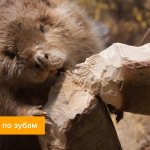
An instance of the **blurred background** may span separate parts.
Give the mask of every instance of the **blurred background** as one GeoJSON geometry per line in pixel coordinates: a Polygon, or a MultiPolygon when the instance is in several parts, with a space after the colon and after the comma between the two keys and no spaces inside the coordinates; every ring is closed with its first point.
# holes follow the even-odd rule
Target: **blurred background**
{"type": "MultiPolygon", "coordinates": [[[[131,45],[138,46],[142,45],[146,43],[150,43],[150,0],[77,0],[85,9],[92,18],[96,21],[97,25],[101,27],[102,31],[101,31],[103,39],[106,41],[106,46],[108,46],[115,42],[119,42],[124,43],[131,45]]],[[[123,119],[117,124],[114,116],[112,114],[112,118],[114,123],[121,143],[124,150],[150,150],[150,116],[134,115],[130,113],[125,113],[123,119]]]]}
{"type": "Polygon", "coordinates": [[[109,30],[109,41],[107,41],[110,46],[111,43],[118,42],[125,43],[127,44],[139,46],[139,45],[150,42],[150,0],[77,0],[87,11],[89,14],[97,23],[104,24],[105,28],[104,34],[106,34],[109,30]]]}

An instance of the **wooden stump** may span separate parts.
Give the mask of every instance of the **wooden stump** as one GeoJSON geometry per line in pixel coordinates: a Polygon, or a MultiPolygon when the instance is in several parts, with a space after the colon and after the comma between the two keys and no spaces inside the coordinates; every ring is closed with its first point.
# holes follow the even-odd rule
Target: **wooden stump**
{"type": "Polygon", "coordinates": [[[42,145],[43,149],[60,150],[100,150],[98,149],[107,150],[119,150],[121,147],[114,128],[104,102],[113,106],[120,111],[127,111],[135,113],[150,115],[150,99],[149,101],[150,93],[149,91],[150,87],[150,43],[141,47],[135,47],[117,43],[108,48],[102,52],[89,58],[83,63],[76,66],[75,70],[69,71],[62,75],[55,86],[51,90],[49,96],[49,100],[44,109],[49,113],[49,124],[47,124],[47,135],[39,138],[42,145]],[[102,99],[103,101],[96,99],[102,99]]]}

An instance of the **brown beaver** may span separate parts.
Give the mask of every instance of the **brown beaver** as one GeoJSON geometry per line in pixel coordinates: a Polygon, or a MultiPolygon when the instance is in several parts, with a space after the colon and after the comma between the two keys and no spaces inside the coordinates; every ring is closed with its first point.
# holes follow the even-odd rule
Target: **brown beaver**
{"type": "Polygon", "coordinates": [[[93,22],[76,3],[67,0],[1,0],[0,3],[0,84],[0,116],[9,115],[13,116],[40,115],[45,115],[46,113],[41,110],[39,105],[43,105],[46,101],[50,87],[55,82],[55,78],[57,78],[58,70],[72,69],[76,64],[84,61],[87,57],[100,51],[102,46],[102,42],[99,38],[99,34],[97,34],[97,30],[93,22]]]}

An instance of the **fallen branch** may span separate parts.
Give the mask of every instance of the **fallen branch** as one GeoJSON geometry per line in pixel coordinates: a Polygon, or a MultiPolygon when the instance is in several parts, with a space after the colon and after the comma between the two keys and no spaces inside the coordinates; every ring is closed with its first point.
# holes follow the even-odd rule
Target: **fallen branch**
{"type": "Polygon", "coordinates": [[[75,70],[71,72],[68,72],[61,76],[57,83],[50,92],[49,96],[49,100],[44,109],[49,113],[53,123],[47,126],[48,134],[40,139],[41,143],[43,143],[43,149],[58,150],[91,150],[102,149],[117,150],[121,149],[115,130],[113,126],[106,108],[104,104],[100,99],[99,103],[95,97],[99,95],[105,103],[113,105],[117,109],[137,113],[150,115],[150,91],[149,93],[150,85],[150,43],[141,47],[134,47],[116,43],[102,52],[87,59],[84,63],[77,65],[75,70]]]}

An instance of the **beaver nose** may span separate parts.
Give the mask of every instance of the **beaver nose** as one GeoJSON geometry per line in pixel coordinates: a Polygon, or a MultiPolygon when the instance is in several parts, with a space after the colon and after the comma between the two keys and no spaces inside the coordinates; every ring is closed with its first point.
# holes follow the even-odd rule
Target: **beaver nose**
{"type": "Polygon", "coordinates": [[[38,69],[44,69],[48,67],[48,58],[47,54],[43,53],[37,53],[35,56],[35,60],[36,64],[35,62],[35,67],[38,69]]]}

